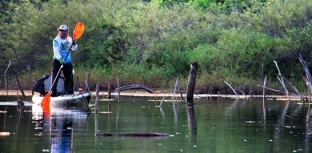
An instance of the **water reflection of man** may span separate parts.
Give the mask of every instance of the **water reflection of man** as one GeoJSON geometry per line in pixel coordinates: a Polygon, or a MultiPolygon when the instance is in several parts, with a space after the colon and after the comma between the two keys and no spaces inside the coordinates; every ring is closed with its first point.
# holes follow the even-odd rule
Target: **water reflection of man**
{"type": "Polygon", "coordinates": [[[67,118],[63,118],[61,119],[54,117],[53,119],[52,117],[51,132],[51,138],[52,142],[51,151],[53,153],[67,153],[71,152],[71,145],[72,127],[72,120],[71,120],[67,118]]]}

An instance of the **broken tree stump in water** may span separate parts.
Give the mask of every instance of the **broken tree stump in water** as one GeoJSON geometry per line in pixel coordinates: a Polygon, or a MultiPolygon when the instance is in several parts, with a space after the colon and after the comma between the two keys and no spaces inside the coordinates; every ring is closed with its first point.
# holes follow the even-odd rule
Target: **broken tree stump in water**
{"type": "Polygon", "coordinates": [[[109,81],[108,86],[108,99],[112,98],[111,97],[111,83],[109,81]]]}
{"type": "Polygon", "coordinates": [[[190,71],[188,80],[187,93],[187,100],[193,100],[193,96],[196,82],[197,70],[198,64],[197,62],[193,62],[190,67],[190,71]]]}

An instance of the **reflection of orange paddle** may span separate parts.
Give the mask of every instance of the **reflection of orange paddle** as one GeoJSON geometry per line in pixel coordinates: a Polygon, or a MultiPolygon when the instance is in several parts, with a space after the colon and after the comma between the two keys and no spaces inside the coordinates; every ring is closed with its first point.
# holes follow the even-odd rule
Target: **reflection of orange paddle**
{"type": "MultiPolygon", "coordinates": [[[[55,79],[52,84],[50,89],[46,95],[44,97],[41,103],[41,105],[43,109],[44,112],[49,113],[50,111],[51,92],[53,86],[55,82],[57,77],[59,76],[60,72],[63,67],[63,66],[62,64],[57,74],[55,79]]],[[[84,31],[84,24],[82,22],[78,22],[75,27],[74,31],[73,32],[73,39],[75,40],[79,39],[82,35],[84,31]]],[[[66,56],[65,61],[66,61],[68,55],[70,51],[70,49],[66,56]]],[[[70,48],[72,47],[73,43],[72,44],[70,48]]]]}

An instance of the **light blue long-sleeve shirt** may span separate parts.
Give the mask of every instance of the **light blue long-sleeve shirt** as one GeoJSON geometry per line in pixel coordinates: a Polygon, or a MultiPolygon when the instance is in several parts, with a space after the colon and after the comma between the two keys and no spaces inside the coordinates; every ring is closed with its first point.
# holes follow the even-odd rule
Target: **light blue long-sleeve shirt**
{"type": "MultiPolygon", "coordinates": [[[[59,37],[58,35],[53,41],[53,48],[54,54],[53,58],[57,60],[60,60],[61,58],[65,60],[65,64],[71,62],[71,54],[67,52],[71,51],[69,49],[69,48],[73,42],[72,38],[70,37],[65,38],[67,39],[61,39],[60,35],[59,37]],[[68,55],[66,58],[67,53],[68,55]]],[[[71,50],[73,51],[77,51],[78,47],[78,45],[76,44],[72,46],[71,50]]]]}

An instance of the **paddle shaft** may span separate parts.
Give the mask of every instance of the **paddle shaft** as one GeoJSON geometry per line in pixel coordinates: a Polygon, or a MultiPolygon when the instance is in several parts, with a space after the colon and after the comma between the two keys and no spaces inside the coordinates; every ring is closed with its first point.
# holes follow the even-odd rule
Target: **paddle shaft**
{"type": "Polygon", "coordinates": [[[69,51],[68,51],[64,60],[66,63],[66,60],[69,54],[74,43],[74,41],[73,39],[70,47],[69,46],[69,51]]]}
{"type": "Polygon", "coordinates": [[[56,76],[54,79],[49,91],[49,93],[50,93],[56,81],[60,74],[61,70],[63,67],[63,65],[60,66],[62,67],[60,67],[56,76]]]}

